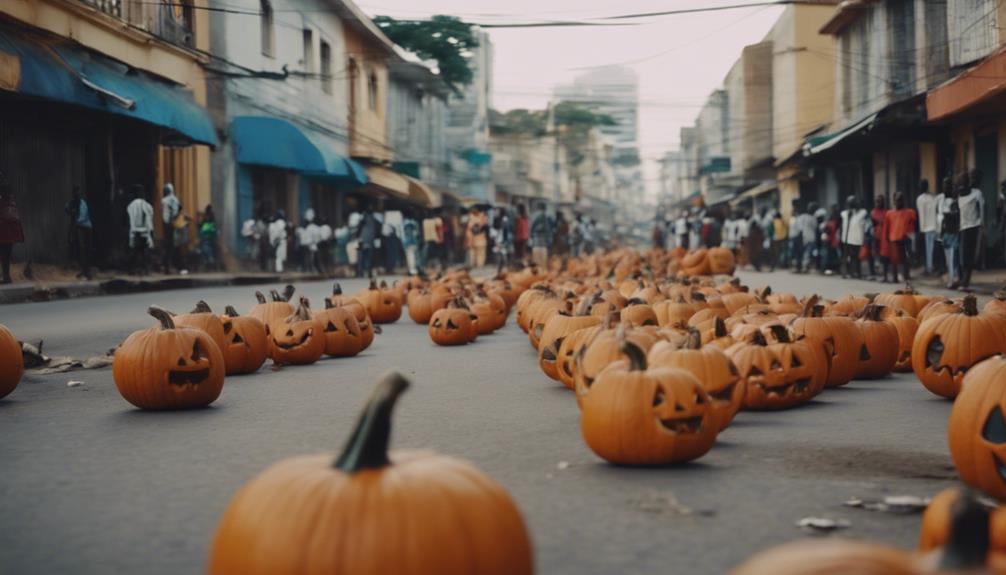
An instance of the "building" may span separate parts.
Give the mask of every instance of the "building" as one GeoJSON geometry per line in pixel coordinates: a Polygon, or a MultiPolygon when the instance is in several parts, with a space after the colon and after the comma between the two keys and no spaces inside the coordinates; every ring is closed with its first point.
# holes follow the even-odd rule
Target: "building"
{"type": "MultiPolygon", "coordinates": [[[[211,30],[204,0],[164,5],[136,0],[110,2],[55,0],[8,0],[0,4],[0,167],[17,197],[27,236],[25,259],[64,264],[68,258],[68,221],[63,209],[78,185],[89,203],[94,232],[93,262],[100,267],[125,267],[128,230],[124,221],[128,195],[134,186],[142,185],[142,194],[156,206],[163,184],[172,181],[190,218],[210,200],[209,146],[218,145],[217,133],[204,107],[207,96],[204,69],[211,30]]],[[[154,217],[159,237],[161,218],[154,217]]]]}
{"type": "Polygon", "coordinates": [[[695,125],[697,138],[699,191],[706,205],[715,205],[731,200],[741,182],[739,178],[731,173],[730,143],[729,138],[731,120],[728,91],[720,89],[713,92],[701,109],[695,125]]]}
{"type": "Polygon", "coordinates": [[[493,47],[487,33],[475,27],[472,32],[478,40],[478,46],[471,50],[470,66],[473,74],[472,83],[457,88],[448,101],[448,121],[446,130],[447,146],[451,161],[449,180],[451,191],[473,200],[492,201],[495,197],[492,178],[492,160],[489,150],[489,134],[490,130],[489,111],[491,106],[493,47]]]}

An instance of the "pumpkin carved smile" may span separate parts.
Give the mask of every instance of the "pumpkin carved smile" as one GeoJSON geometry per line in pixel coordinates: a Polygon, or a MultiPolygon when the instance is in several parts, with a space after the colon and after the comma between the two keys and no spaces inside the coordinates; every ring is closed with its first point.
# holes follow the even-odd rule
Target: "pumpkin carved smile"
{"type": "MultiPolygon", "coordinates": [[[[274,337],[274,344],[278,347],[285,350],[290,350],[298,348],[308,342],[314,333],[313,328],[307,328],[302,334],[299,339],[295,339],[294,341],[280,341],[274,337]]],[[[287,330],[286,337],[291,338],[295,337],[293,330],[287,330]]]]}
{"type": "Polygon", "coordinates": [[[191,390],[195,389],[209,377],[210,372],[209,368],[198,368],[189,370],[170,370],[168,373],[168,382],[176,391],[191,390]]]}

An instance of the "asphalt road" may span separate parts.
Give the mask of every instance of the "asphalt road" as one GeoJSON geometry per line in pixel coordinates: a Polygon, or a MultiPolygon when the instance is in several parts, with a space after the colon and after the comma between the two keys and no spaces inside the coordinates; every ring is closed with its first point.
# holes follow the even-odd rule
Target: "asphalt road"
{"type": "MultiPolygon", "coordinates": [[[[470,460],[509,489],[522,509],[533,539],[539,574],[721,573],[760,548],[807,536],[794,522],[808,516],[849,520],[844,536],[913,547],[921,518],[843,507],[847,498],[880,499],[887,495],[931,495],[956,481],[944,438],[950,404],[931,395],[909,374],[828,391],[806,407],[777,413],[741,413],[710,453],[693,464],[661,469],[616,468],[597,459],[580,439],[578,410],[572,394],[540,373],[526,336],[514,324],[465,348],[437,348],[429,341],[425,329],[402,316],[361,356],[228,379],[221,397],[210,409],[154,414],[134,409],[116,393],[110,369],[28,377],[0,406],[0,574],[186,574],[203,573],[215,524],[235,489],[270,464],[291,455],[332,451],[342,446],[362,404],[381,372],[397,367],[415,381],[398,408],[393,443],[399,447],[426,447],[470,460]],[[83,387],[67,388],[70,379],[86,381],[83,387]]],[[[200,297],[218,310],[231,303],[244,312],[254,303],[253,287],[232,287],[0,306],[0,320],[24,340],[44,339],[49,355],[96,356],[152,321],[143,312],[151,302],[184,312],[200,297]]],[[[751,285],[835,297],[848,292],[878,291],[879,284],[781,273],[740,275],[751,285]]],[[[298,287],[318,303],[331,286],[319,283],[298,287]]],[[[345,281],[349,293],[363,285],[345,281]]]]}

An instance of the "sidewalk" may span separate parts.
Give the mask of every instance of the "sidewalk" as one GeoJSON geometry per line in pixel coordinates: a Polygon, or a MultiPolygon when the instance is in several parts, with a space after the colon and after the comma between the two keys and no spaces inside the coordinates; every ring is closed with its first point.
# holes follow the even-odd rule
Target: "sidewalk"
{"type": "MultiPolygon", "coordinates": [[[[323,280],[328,278],[319,274],[295,272],[273,273],[251,272],[218,272],[180,275],[151,274],[143,277],[127,275],[121,275],[92,280],[56,281],[49,280],[25,281],[0,286],[0,304],[33,302],[104,295],[159,291],[200,287],[213,287],[237,285],[278,284],[323,280]]],[[[340,276],[330,276],[334,279],[340,276]]]]}

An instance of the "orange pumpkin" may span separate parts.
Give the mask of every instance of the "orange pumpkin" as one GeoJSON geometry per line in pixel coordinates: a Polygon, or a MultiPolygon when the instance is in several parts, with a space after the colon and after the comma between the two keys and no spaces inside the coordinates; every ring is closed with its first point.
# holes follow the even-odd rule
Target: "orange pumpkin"
{"type": "Polygon", "coordinates": [[[948,424],[948,441],[951,455],[958,473],[963,481],[986,492],[1002,501],[1006,501],[1006,358],[1000,355],[982,361],[969,370],[963,379],[961,390],[952,407],[948,424]]]}
{"type": "Polygon", "coordinates": [[[736,267],[736,261],[733,251],[726,248],[718,247],[709,248],[707,257],[709,262],[710,270],[711,274],[717,274],[732,275],[736,267]]]}
{"type": "Polygon", "coordinates": [[[834,387],[845,385],[855,377],[859,370],[860,354],[863,347],[863,333],[850,318],[842,316],[824,316],[824,306],[817,304],[816,296],[808,300],[804,315],[795,319],[789,326],[797,337],[803,337],[821,347],[827,362],[828,373],[826,387],[834,387]]]}
{"type": "Polygon", "coordinates": [[[269,339],[272,359],[278,365],[304,365],[313,363],[322,357],[325,351],[326,340],[322,323],[312,316],[309,302],[306,297],[301,297],[294,313],[282,320],[273,320],[268,326],[269,339]]]}
{"type": "Polygon", "coordinates": [[[361,343],[361,351],[366,350],[373,342],[375,335],[382,333],[380,326],[376,325],[372,322],[368,313],[365,307],[359,300],[343,296],[343,292],[339,283],[335,283],[333,287],[333,293],[326,301],[326,306],[337,307],[344,307],[351,311],[357,322],[360,331],[361,343]]]}
{"type": "Polygon", "coordinates": [[[863,344],[860,350],[860,360],[857,372],[857,379],[870,379],[886,377],[892,372],[898,359],[899,351],[899,338],[897,328],[891,323],[883,319],[882,315],[885,307],[877,304],[869,304],[863,309],[862,316],[855,322],[863,335],[863,344]]]}
{"type": "MultiPolygon", "coordinates": [[[[610,364],[624,356],[620,342],[627,339],[646,352],[655,344],[659,336],[655,333],[647,331],[641,328],[628,328],[615,320],[617,327],[613,329],[603,329],[596,332],[577,354],[574,366],[573,379],[578,405],[581,405],[584,398],[589,392],[598,374],[610,364]]],[[[606,319],[605,326],[611,326],[611,319],[606,319]]]]}
{"type": "Polygon", "coordinates": [[[920,325],[928,319],[935,316],[950,313],[961,313],[963,300],[962,298],[950,299],[943,299],[937,298],[928,303],[918,314],[917,319],[920,325]]]}
{"type": "Polygon", "coordinates": [[[935,297],[923,295],[913,288],[912,284],[906,284],[904,288],[893,291],[895,292],[878,294],[874,299],[874,303],[902,309],[908,314],[913,317],[917,317],[920,311],[934,299],[941,299],[935,297]]]}
{"type": "MultiPolygon", "coordinates": [[[[918,548],[922,552],[929,552],[945,546],[949,538],[950,527],[953,507],[959,501],[963,494],[961,489],[954,487],[942,491],[932,498],[923,515],[918,548]]],[[[989,521],[989,552],[998,556],[1000,561],[1006,556],[1006,507],[999,506],[991,510],[989,521]]]]}
{"type": "MultiPolygon", "coordinates": [[[[274,320],[280,320],[284,319],[294,312],[294,308],[285,297],[275,290],[270,290],[272,301],[267,301],[265,297],[259,291],[254,293],[259,304],[252,308],[248,315],[257,319],[267,326],[274,320]]],[[[292,296],[293,292],[293,286],[288,285],[285,292],[292,296]]]]}
{"type": "Polygon", "coordinates": [[[366,309],[371,320],[376,324],[394,323],[401,317],[402,309],[402,302],[398,291],[389,287],[384,280],[379,285],[372,278],[369,288],[357,296],[366,309]]]}
{"type": "Polygon", "coordinates": [[[412,320],[419,324],[428,324],[434,310],[431,304],[431,295],[428,289],[413,289],[408,292],[406,300],[409,315],[412,320]]]}
{"type": "Polygon", "coordinates": [[[882,318],[894,325],[898,333],[898,357],[894,367],[895,372],[912,372],[911,352],[915,336],[919,325],[918,321],[902,308],[888,307],[882,314],[882,318]]]}
{"type": "Polygon", "coordinates": [[[465,345],[470,342],[472,329],[472,315],[463,301],[458,298],[446,307],[433,313],[428,328],[428,332],[433,342],[438,345],[445,346],[465,345]]]}
{"type": "Polygon", "coordinates": [[[393,406],[409,384],[400,374],[390,374],[377,386],[342,453],[301,456],[277,462],[242,487],[229,503],[217,527],[210,552],[209,575],[234,575],[398,573],[452,575],[531,575],[534,571],[531,545],[521,514],[504,488],[466,462],[427,451],[388,451],[393,406]]]}
{"type": "Polygon", "coordinates": [[[711,275],[712,271],[708,250],[701,248],[690,252],[681,259],[682,272],[691,277],[711,275]]]}
{"type": "Polygon", "coordinates": [[[986,303],[983,308],[983,312],[990,313],[1006,314],[1006,289],[996,291],[993,295],[993,299],[986,303]]]}
{"type": "Polygon", "coordinates": [[[775,342],[770,344],[761,330],[751,332],[747,340],[738,342],[725,351],[736,367],[745,388],[744,405],[747,410],[770,410],[791,408],[808,402],[823,390],[827,377],[826,367],[822,362],[820,356],[807,341],[791,341],[785,329],[776,329],[775,342]]]}
{"type": "Polygon", "coordinates": [[[122,397],[136,407],[149,410],[183,409],[207,406],[217,399],[222,391],[226,369],[223,356],[218,346],[206,332],[192,328],[176,327],[170,312],[152,305],[147,312],[159,321],[161,325],[132,333],[115,352],[113,363],[113,379],[122,397]]]}
{"type": "Polygon", "coordinates": [[[200,300],[196,305],[194,310],[188,314],[181,314],[174,317],[174,324],[179,327],[187,327],[201,330],[207,333],[216,344],[221,351],[227,346],[227,338],[224,332],[224,324],[220,317],[214,314],[206,302],[200,300]]]}
{"type": "Polygon", "coordinates": [[[576,314],[560,313],[555,314],[545,323],[540,340],[538,355],[539,365],[543,372],[550,378],[554,380],[560,380],[557,361],[560,354],[560,349],[566,337],[572,333],[581,329],[594,326],[602,323],[599,318],[586,314],[589,301],[585,301],[586,305],[581,305],[576,314]]]}
{"type": "Polygon", "coordinates": [[[258,319],[248,316],[240,316],[232,306],[227,306],[221,319],[223,326],[225,341],[221,351],[225,362],[227,375],[246,374],[255,372],[260,368],[268,357],[268,338],[265,327],[258,319]]]}
{"type": "Polygon", "coordinates": [[[314,318],[322,325],[325,341],[324,354],[333,357],[348,357],[357,355],[362,349],[363,343],[359,325],[351,310],[345,307],[333,307],[330,302],[326,300],[326,309],[314,312],[314,318]]]}
{"type": "Polygon", "coordinates": [[[849,317],[858,316],[867,305],[871,303],[870,298],[863,296],[858,296],[849,294],[826,306],[824,315],[829,316],[844,316],[849,317]]]}
{"type": "Polygon", "coordinates": [[[12,333],[4,325],[0,324],[0,398],[7,396],[16,388],[20,381],[24,371],[23,357],[21,347],[12,333]]]}

